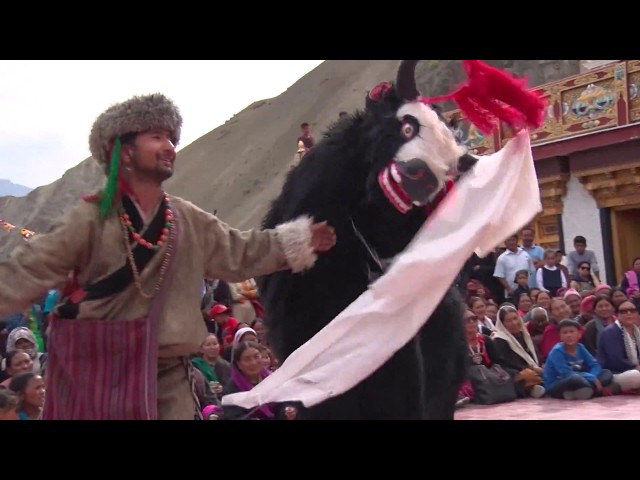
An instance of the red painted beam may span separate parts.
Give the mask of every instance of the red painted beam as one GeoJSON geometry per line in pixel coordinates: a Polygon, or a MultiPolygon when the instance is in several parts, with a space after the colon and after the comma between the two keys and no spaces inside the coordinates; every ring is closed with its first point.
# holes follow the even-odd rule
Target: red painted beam
{"type": "Polygon", "coordinates": [[[612,129],[570,138],[540,145],[532,145],[533,159],[538,160],[558,156],[566,156],[576,152],[583,151],[625,142],[640,138],[640,123],[612,129]]]}

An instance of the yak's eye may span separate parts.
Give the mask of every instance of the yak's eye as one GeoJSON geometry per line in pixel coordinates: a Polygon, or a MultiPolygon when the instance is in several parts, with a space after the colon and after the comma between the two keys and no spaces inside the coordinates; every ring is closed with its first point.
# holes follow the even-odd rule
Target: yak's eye
{"type": "Polygon", "coordinates": [[[407,142],[416,136],[419,130],[419,125],[417,121],[418,120],[411,116],[405,116],[401,124],[401,132],[402,136],[407,142]]]}

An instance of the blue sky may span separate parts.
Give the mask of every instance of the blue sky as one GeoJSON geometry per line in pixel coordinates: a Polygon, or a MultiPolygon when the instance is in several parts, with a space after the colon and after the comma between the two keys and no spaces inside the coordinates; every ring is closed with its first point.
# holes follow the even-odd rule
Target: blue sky
{"type": "Polygon", "coordinates": [[[33,188],[51,183],[61,177],[64,172],[89,156],[88,137],[93,120],[113,103],[122,101],[134,95],[161,92],[174,100],[181,110],[184,122],[180,149],[220,125],[254,101],[277,96],[303,76],[320,64],[323,60],[226,60],[106,61],[0,60],[0,177],[33,188]]]}

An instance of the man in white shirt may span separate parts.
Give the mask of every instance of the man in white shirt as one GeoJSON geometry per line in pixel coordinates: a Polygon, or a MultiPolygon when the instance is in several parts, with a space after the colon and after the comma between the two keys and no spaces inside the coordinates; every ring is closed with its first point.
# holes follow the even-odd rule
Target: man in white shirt
{"type": "Polygon", "coordinates": [[[521,270],[532,271],[532,261],[528,253],[518,246],[518,236],[515,234],[505,240],[506,251],[497,258],[496,265],[494,272],[494,276],[498,279],[505,289],[505,300],[513,303],[514,299],[512,298],[513,292],[517,286],[515,280],[516,272],[521,270]]]}

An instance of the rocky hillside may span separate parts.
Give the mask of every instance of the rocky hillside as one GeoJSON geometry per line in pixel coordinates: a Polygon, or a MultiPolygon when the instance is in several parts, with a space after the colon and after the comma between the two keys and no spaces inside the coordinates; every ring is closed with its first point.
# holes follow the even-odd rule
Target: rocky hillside
{"type": "MultiPolygon", "coordinates": [[[[395,79],[398,60],[325,61],[276,98],[258,101],[180,151],[174,176],[166,185],[169,192],[181,196],[210,211],[216,210],[223,220],[238,228],[250,228],[258,225],[270,202],[279,192],[285,175],[292,163],[300,123],[311,123],[314,135],[318,138],[329,124],[336,120],[340,111],[352,111],[363,106],[366,92],[378,82],[395,79]]],[[[96,190],[104,181],[104,176],[93,159],[86,159],[53,184],[39,188],[22,198],[0,197],[0,218],[37,232],[44,232],[82,193],[96,190]]],[[[490,63],[529,77],[533,86],[579,73],[578,61],[514,60],[497,60],[490,63]]],[[[425,60],[418,65],[417,78],[422,93],[429,96],[447,93],[452,86],[465,78],[459,61],[425,60]]],[[[0,258],[4,257],[22,240],[18,234],[0,231],[0,258]]]]}

